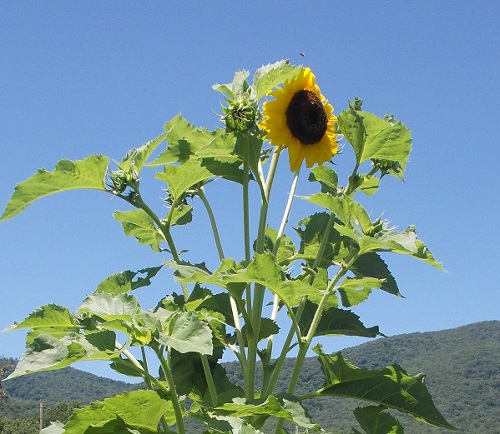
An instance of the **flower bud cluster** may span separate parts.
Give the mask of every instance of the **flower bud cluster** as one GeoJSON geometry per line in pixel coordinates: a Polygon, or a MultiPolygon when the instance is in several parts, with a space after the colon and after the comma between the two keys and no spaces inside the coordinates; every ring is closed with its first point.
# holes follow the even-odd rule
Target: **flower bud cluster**
{"type": "Polygon", "coordinates": [[[233,101],[229,101],[229,106],[222,108],[224,115],[222,118],[227,130],[232,131],[248,131],[252,129],[256,126],[258,113],[258,106],[256,102],[248,100],[245,96],[240,96],[233,101]]]}
{"type": "Polygon", "coordinates": [[[115,194],[123,193],[128,186],[134,188],[138,185],[139,178],[138,174],[134,169],[127,172],[122,170],[117,170],[115,171],[111,171],[109,178],[111,182],[111,188],[115,194]]]}

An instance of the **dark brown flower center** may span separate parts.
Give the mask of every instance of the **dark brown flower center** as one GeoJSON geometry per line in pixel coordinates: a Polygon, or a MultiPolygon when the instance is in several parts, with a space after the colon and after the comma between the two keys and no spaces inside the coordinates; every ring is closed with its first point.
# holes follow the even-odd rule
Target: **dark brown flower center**
{"type": "Polygon", "coordinates": [[[323,105],[319,97],[313,91],[307,90],[299,90],[292,98],[287,109],[286,114],[287,125],[292,133],[302,144],[309,145],[319,142],[323,137],[327,129],[327,123],[328,119],[323,105]]]}

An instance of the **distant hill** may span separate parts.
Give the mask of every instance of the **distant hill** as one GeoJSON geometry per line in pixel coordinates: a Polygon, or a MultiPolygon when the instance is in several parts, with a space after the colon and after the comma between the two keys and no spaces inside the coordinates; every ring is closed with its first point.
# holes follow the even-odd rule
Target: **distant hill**
{"type": "MultiPolygon", "coordinates": [[[[341,351],[351,363],[364,368],[380,368],[398,362],[411,376],[423,371],[427,375],[426,383],[438,408],[449,422],[468,434],[500,434],[500,321],[486,321],[444,331],[408,334],[380,339],[341,351]]],[[[126,383],[103,378],[71,368],[66,368],[59,371],[45,372],[14,379],[4,383],[4,389],[9,397],[0,413],[0,417],[13,418],[37,418],[39,400],[53,406],[62,401],[77,401],[83,404],[117,394],[132,386],[126,383]]],[[[339,432],[351,432],[351,426],[357,426],[352,411],[356,406],[367,404],[357,401],[327,398],[307,401],[306,405],[314,420],[326,428],[339,432]]],[[[311,358],[305,361],[297,395],[304,394],[322,386],[322,375],[317,359],[311,358]]],[[[396,412],[395,416],[401,421],[407,434],[437,434],[447,432],[415,421],[396,412]]],[[[225,364],[228,375],[233,382],[241,382],[241,376],[236,363],[225,364]]],[[[290,358],[285,365],[278,387],[284,389],[294,361],[290,358]]],[[[0,359],[0,366],[7,360],[0,359]]]]}

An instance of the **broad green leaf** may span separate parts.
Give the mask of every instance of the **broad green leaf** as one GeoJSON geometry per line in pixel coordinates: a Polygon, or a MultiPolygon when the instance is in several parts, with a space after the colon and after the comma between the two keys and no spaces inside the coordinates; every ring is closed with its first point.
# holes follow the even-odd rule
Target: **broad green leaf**
{"type": "Polygon", "coordinates": [[[32,312],[27,318],[20,322],[16,322],[4,330],[5,331],[24,328],[30,328],[34,329],[39,328],[60,328],[65,330],[78,328],[78,323],[74,315],[67,308],[53,304],[49,304],[41,307],[32,312]]]}
{"type": "Polygon", "coordinates": [[[168,193],[172,196],[174,203],[178,203],[179,201],[188,190],[200,183],[212,177],[212,173],[200,164],[201,162],[197,160],[189,160],[178,166],[172,165],[168,165],[164,167],[164,172],[156,172],[156,178],[160,179],[168,184],[168,193]]]}
{"type": "Polygon", "coordinates": [[[110,331],[98,331],[84,335],[74,332],[68,334],[60,339],[48,334],[41,334],[35,337],[27,347],[27,349],[19,361],[14,372],[8,378],[12,378],[34,372],[60,369],[70,365],[75,362],[91,360],[111,360],[119,355],[115,350],[115,333],[110,331]]]}
{"type": "MultiPolygon", "coordinates": [[[[205,298],[197,305],[196,310],[206,309],[207,310],[217,312],[223,315],[225,319],[225,323],[230,326],[234,326],[234,321],[230,304],[229,295],[226,291],[222,293],[216,294],[205,298]]],[[[189,310],[190,308],[189,303],[185,306],[189,310]]]]}
{"type": "Polygon", "coordinates": [[[403,232],[398,232],[392,229],[388,229],[385,226],[372,236],[367,236],[360,231],[346,226],[338,225],[337,230],[343,235],[351,238],[355,240],[359,246],[361,255],[371,252],[390,252],[409,255],[419,259],[437,268],[442,269],[442,265],[437,261],[424,243],[417,239],[416,231],[414,226],[409,226],[403,232]]]}
{"type": "Polygon", "coordinates": [[[211,355],[213,351],[212,332],[209,326],[206,322],[200,320],[198,316],[192,312],[184,312],[182,313],[174,314],[167,323],[162,333],[160,333],[159,341],[181,353],[194,352],[202,354],[211,355]]]}
{"type": "Polygon", "coordinates": [[[255,73],[253,79],[253,90],[255,98],[259,100],[267,94],[266,93],[280,84],[285,82],[285,80],[295,77],[300,71],[301,67],[294,66],[290,65],[288,60],[282,60],[275,63],[262,66],[255,73]]]}
{"type": "MultiPolygon", "coordinates": [[[[376,337],[381,335],[378,326],[366,328],[359,319],[359,316],[350,311],[332,307],[324,311],[314,336],[322,336],[335,335],[369,337],[376,337]]],[[[308,300],[299,321],[299,326],[302,334],[306,336],[312,323],[313,318],[317,310],[318,306],[308,300]]]]}
{"type": "Polygon", "coordinates": [[[134,236],[139,243],[148,245],[156,252],[161,252],[160,244],[164,239],[160,232],[156,227],[154,222],[148,214],[143,209],[137,209],[124,212],[119,211],[115,211],[113,215],[116,220],[122,223],[123,230],[127,236],[134,236]]]}
{"type": "Polygon", "coordinates": [[[185,225],[191,222],[193,217],[193,208],[192,206],[181,203],[174,208],[171,212],[171,216],[170,225],[173,226],[177,225],[180,226],[185,225]]]}
{"type": "Polygon", "coordinates": [[[320,429],[318,425],[311,422],[311,419],[307,410],[303,406],[300,400],[296,396],[286,393],[281,393],[277,396],[280,402],[284,409],[289,411],[292,418],[293,422],[299,426],[306,428],[315,430],[320,429]]]}
{"type": "Polygon", "coordinates": [[[249,71],[245,70],[235,72],[232,83],[222,84],[215,84],[211,87],[215,90],[225,94],[231,99],[233,99],[240,94],[247,91],[249,87],[248,83],[246,80],[249,75],[249,71]]]}
{"type": "Polygon", "coordinates": [[[362,161],[362,155],[366,138],[366,133],[363,119],[358,110],[348,109],[341,112],[337,119],[337,124],[343,136],[346,138],[353,148],[359,165],[362,161]]]}
{"type": "Polygon", "coordinates": [[[383,283],[383,280],[372,277],[367,277],[351,278],[347,277],[339,286],[338,291],[341,295],[342,303],[344,307],[352,307],[366,300],[371,292],[372,288],[380,289],[383,283]]]}
{"type": "Polygon", "coordinates": [[[436,408],[424,383],[424,375],[409,376],[401,367],[395,364],[383,369],[369,370],[356,367],[343,358],[340,352],[330,356],[323,352],[321,345],[312,348],[318,355],[325,378],[324,386],[313,395],[318,396],[325,396],[348,397],[367,401],[403,412],[419,420],[424,421],[434,426],[455,430],[444,418],[436,408]]]}
{"type": "Polygon", "coordinates": [[[371,277],[379,279],[382,281],[381,289],[391,294],[401,296],[400,292],[395,279],[389,270],[385,262],[377,253],[372,252],[360,256],[354,263],[351,270],[355,275],[357,277],[371,277]]]}
{"type": "Polygon", "coordinates": [[[195,127],[186,120],[179,114],[165,124],[166,138],[169,147],[159,155],[157,159],[147,165],[150,166],[156,166],[175,162],[188,160],[194,154],[213,139],[213,134],[205,129],[195,127]]]}
{"type": "MultiPolygon", "coordinates": [[[[280,242],[276,256],[276,261],[279,265],[283,265],[288,264],[291,258],[295,255],[296,251],[293,241],[289,236],[283,235],[281,238],[280,242]]],[[[273,251],[275,247],[276,240],[277,240],[278,231],[268,226],[267,225],[265,233],[266,237],[270,242],[268,247],[267,245],[269,251],[273,251]]]]}
{"type": "Polygon", "coordinates": [[[335,196],[338,194],[338,175],[334,170],[327,166],[323,165],[324,166],[317,166],[311,169],[308,180],[311,182],[319,182],[321,186],[321,192],[325,193],[329,193],[335,196]]]}
{"type": "Polygon", "coordinates": [[[129,292],[141,287],[149,286],[151,283],[151,279],[160,271],[163,266],[146,268],[135,272],[129,270],[117,273],[107,278],[99,284],[94,294],[102,293],[119,294],[129,292]],[[145,277],[141,277],[144,273],[145,277]]]}
{"type": "MultiPolygon", "coordinates": [[[[110,368],[119,373],[126,376],[131,377],[142,377],[142,376],[136,365],[128,358],[118,357],[109,364],[110,368]]],[[[143,363],[141,360],[137,360],[142,367],[143,363]]]]}
{"type": "Polygon", "coordinates": [[[342,112],[338,118],[338,125],[341,132],[353,147],[358,164],[371,159],[377,159],[392,162],[398,162],[403,172],[411,149],[411,134],[404,124],[398,122],[380,118],[371,113],[351,108],[342,112]]]}
{"type": "Polygon", "coordinates": [[[165,124],[166,138],[169,147],[164,151],[153,162],[146,164],[149,166],[155,166],[186,161],[190,159],[216,159],[228,163],[233,163],[238,160],[236,153],[235,155],[236,136],[221,129],[210,131],[203,128],[196,127],[181,116],[178,115],[165,124]]]}
{"type": "MultiPolygon", "coordinates": [[[[36,327],[28,331],[25,340],[27,346],[31,345],[35,338],[42,334],[46,334],[51,336],[57,339],[61,339],[71,333],[77,333],[80,331],[80,327],[67,327],[57,326],[55,327],[36,327]]],[[[86,330],[88,329],[82,326],[81,328],[86,330]]]]}
{"type": "Polygon", "coordinates": [[[229,157],[225,157],[222,162],[221,159],[204,157],[202,161],[202,165],[214,175],[212,176],[223,178],[233,182],[236,182],[242,185],[244,176],[243,177],[244,172],[241,168],[241,162],[239,158],[232,162],[236,158],[229,157]]]}
{"type": "Polygon", "coordinates": [[[265,252],[262,254],[256,254],[255,257],[245,269],[236,271],[236,273],[224,276],[223,279],[226,282],[233,282],[258,283],[268,288],[273,293],[278,295],[283,303],[289,307],[293,306],[299,303],[303,296],[307,296],[313,300],[319,300],[322,295],[315,287],[307,284],[299,280],[291,280],[286,277],[283,270],[274,260],[270,252],[265,252]]]}
{"type": "MultiPolygon", "coordinates": [[[[173,423],[175,420],[174,411],[171,402],[163,398],[158,391],[146,390],[140,390],[126,393],[109,398],[101,402],[95,402],[81,409],[76,409],[64,427],[66,434],[87,433],[89,428],[96,427],[101,427],[110,422],[121,419],[126,427],[142,430],[145,429],[156,434],[158,425],[162,416],[166,417],[168,423],[173,423]]],[[[110,432],[120,432],[118,431],[107,431],[110,432]]]]}
{"type": "Polygon", "coordinates": [[[404,434],[404,430],[402,426],[393,416],[386,412],[384,412],[385,408],[384,406],[370,406],[366,407],[359,407],[354,410],[354,415],[362,428],[367,434],[404,434]]]}
{"type": "Polygon", "coordinates": [[[380,184],[380,180],[378,177],[371,175],[360,175],[356,181],[354,181],[354,189],[362,192],[369,196],[373,195],[378,189],[380,184]]]}
{"type": "Polygon", "coordinates": [[[44,169],[41,169],[27,180],[19,184],[15,187],[14,192],[5,209],[0,219],[2,221],[9,219],[20,213],[36,200],[51,194],[68,190],[83,189],[92,189],[106,191],[105,180],[109,158],[101,155],[94,155],[78,161],[60,160],[56,165],[55,170],[49,172],[44,169]]]}
{"type": "MultiPolygon", "coordinates": [[[[213,406],[211,398],[209,394],[208,385],[205,377],[201,360],[199,354],[189,353],[181,353],[173,351],[171,355],[171,367],[177,389],[176,390],[179,395],[188,395],[197,402],[203,403],[209,407],[213,406]]],[[[216,357],[208,357],[210,365],[212,377],[216,386],[219,403],[230,401],[235,397],[239,397],[243,396],[243,392],[241,388],[235,385],[228,380],[225,369],[217,363],[216,357]]]]}
{"type": "Polygon", "coordinates": [[[368,213],[360,203],[353,200],[347,196],[334,196],[328,193],[317,193],[305,199],[315,204],[326,208],[343,221],[345,225],[352,226],[357,223],[361,226],[362,231],[366,233],[372,229],[372,223],[368,213]]]}
{"type": "Polygon", "coordinates": [[[267,415],[292,420],[292,417],[289,411],[284,409],[277,398],[271,395],[265,400],[247,401],[243,398],[235,398],[232,403],[226,403],[216,408],[217,413],[221,415],[226,415],[241,418],[250,417],[256,415],[267,415]]]}
{"type": "Polygon", "coordinates": [[[397,122],[392,122],[378,117],[371,113],[362,111],[357,112],[362,116],[366,134],[366,139],[365,144],[361,158],[361,162],[371,159],[378,159],[398,162],[404,171],[411,148],[411,134],[404,124],[397,122]]]}
{"type": "Polygon", "coordinates": [[[166,138],[166,133],[164,133],[154,139],[149,141],[138,148],[135,148],[129,151],[122,161],[117,165],[120,169],[127,173],[134,169],[138,174],[149,157],[163,140],[166,138]]]}
{"type": "MultiPolygon", "coordinates": [[[[270,336],[278,334],[280,329],[276,322],[268,318],[263,317],[261,320],[259,331],[259,335],[257,340],[258,342],[269,337],[270,336]]],[[[247,341],[247,328],[246,323],[242,328],[242,335],[246,343],[247,341]]]]}
{"type": "Polygon", "coordinates": [[[126,293],[114,294],[105,292],[101,292],[91,296],[87,297],[78,309],[81,312],[97,316],[105,321],[121,320],[130,321],[133,317],[141,312],[141,308],[137,300],[133,295],[126,293]]]}
{"type": "MultiPolygon", "coordinates": [[[[205,263],[193,264],[186,262],[178,262],[170,260],[165,260],[164,263],[173,270],[176,280],[187,283],[211,283],[216,284],[221,283],[216,271],[213,275],[206,267],[205,263]]],[[[234,264],[234,261],[230,260],[225,261],[234,264]]]]}
{"type": "Polygon", "coordinates": [[[296,256],[297,259],[306,259],[308,266],[312,266],[318,256],[321,243],[323,241],[325,230],[328,224],[335,225],[331,228],[327,244],[322,256],[322,260],[319,265],[326,268],[334,263],[339,264],[349,253],[350,247],[353,243],[350,237],[341,236],[336,228],[338,225],[338,219],[331,224],[330,217],[327,213],[321,212],[305,218],[299,222],[296,231],[301,240],[299,252],[296,256]]]}

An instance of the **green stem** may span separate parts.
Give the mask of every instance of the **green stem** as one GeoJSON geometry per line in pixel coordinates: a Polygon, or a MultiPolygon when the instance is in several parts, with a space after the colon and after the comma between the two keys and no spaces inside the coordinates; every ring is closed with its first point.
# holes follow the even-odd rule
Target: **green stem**
{"type": "Polygon", "coordinates": [[[154,350],[159,360],[166,379],[167,383],[169,387],[169,396],[171,400],[173,407],[176,420],[176,424],[179,432],[179,434],[185,434],[184,421],[182,413],[175,386],[175,382],[172,373],[170,365],[170,358],[171,350],[169,347],[167,350],[167,359],[164,358],[162,352],[158,347],[153,347],[154,350]]]}
{"type": "Polygon", "coordinates": [[[244,234],[244,244],[245,262],[247,266],[251,260],[251,255],[250,228],[249,205],[249,175],[250,167],[249,169],[250,148],[249,150],[250,145],[248,137],[245,135],[243,144],[244,152],[243,187],[243,212],[244,234]]]}
{"type": "MultiPolygon", "coordinates": [[[[145,203],[140,194],[139,191],[135,191],[131,198],[123,196],[119,196],[128,202],[147,213],[149,217],[153,220],[168,245],[173,258],[176,262],[180,262],[180,258],[170,231],[170,225],[169,223],[171,218],[173,206],[172,207],[167,218],[167,222],[163,223],[150,207],[145,203]]],[[[181,286],[185,300],[189,299],[189,291],[185,283],[181,283],[181,286]]]]}
{"type": "MultiPolygon", "coordinates": [[[[289,216],[294,198],[300,172],[300,167],[295,173],[292,183],[288,199],[277,235],[272,254],[276,258],[279,248],[289,216]]],[[[272,314],[270,319],[275,320],[277,315],[279,304],[279,296],[275,293],[274,297],[272,314]]],[[[273,343],[273,336],[268,337],[268,350],[271,354],[273,343]]]]}
{"type": "Polygon", "coordinates": [[[208,387],[212,402],[214,408],[218,405],[218,396],[215,383],[214,382],[211,370],[209,365],[207,356],[205,354],[201,354],[201,359],[204,372],[208,387]]]}
{"type": "MultiPolygon", "coordinates": [[[[167,388],[160,382],[154,377],[150,375],[148,371],[143,368],[143,367],[132,354],[116,341],[115,342],[115,347],[132,362],[134,368],[144,379],[149,381],[152,386],[153,382],[157,387],[165,393],[168,394],[170,393],[169,389],[167,388]]],[[[152,387],[147,387],[152,391],[152,387]]]]}
{"type": "MultiPolygon", "coordinates": [[[[216,223],[215,216],[202,187],[199,187],[197,192],[204,205],[207,212],[213,233],[220,261],[222,262],[225,258],[218,229],[216,223]]],[[[240,350],[237,356],[244,366],[246,363],[244,339],[242,335],[237,304],[233,296],[229,293],[230,305],[235,325],[235,330],[240,350]]]]}
{"type": "MultiPolygon", "coordinates": [[[[255,372],[257,357],[258,341],[265,291],[265,287],[260,284],[255,284],[253,297],[252,309],[249,313],[251,317],[251,323],[248,332],[248,361],[247,368],[245,372],[246,390],[246,396],[253,399],[255,388],[255,372]]],[[[261,206],[257,239],[256,244],[256,252],[261,254],[264,250],[265,232],[267,224],[267,219],[271,189],[274,179],[279,158],[279,153],[274,152],[271,159],[268,176],[261,190],[261,206]]]]}
{"type": "Polygon", "coordinates": [[[216,223],[214,214],[209,202],[204,192],[203,186],[197,189],[197,193],[204,205],[208,215],[214,237],[214,239],[220,260],[222,261],[224,258],[224,254],[220,238],[218,229],[216,223]]]}

